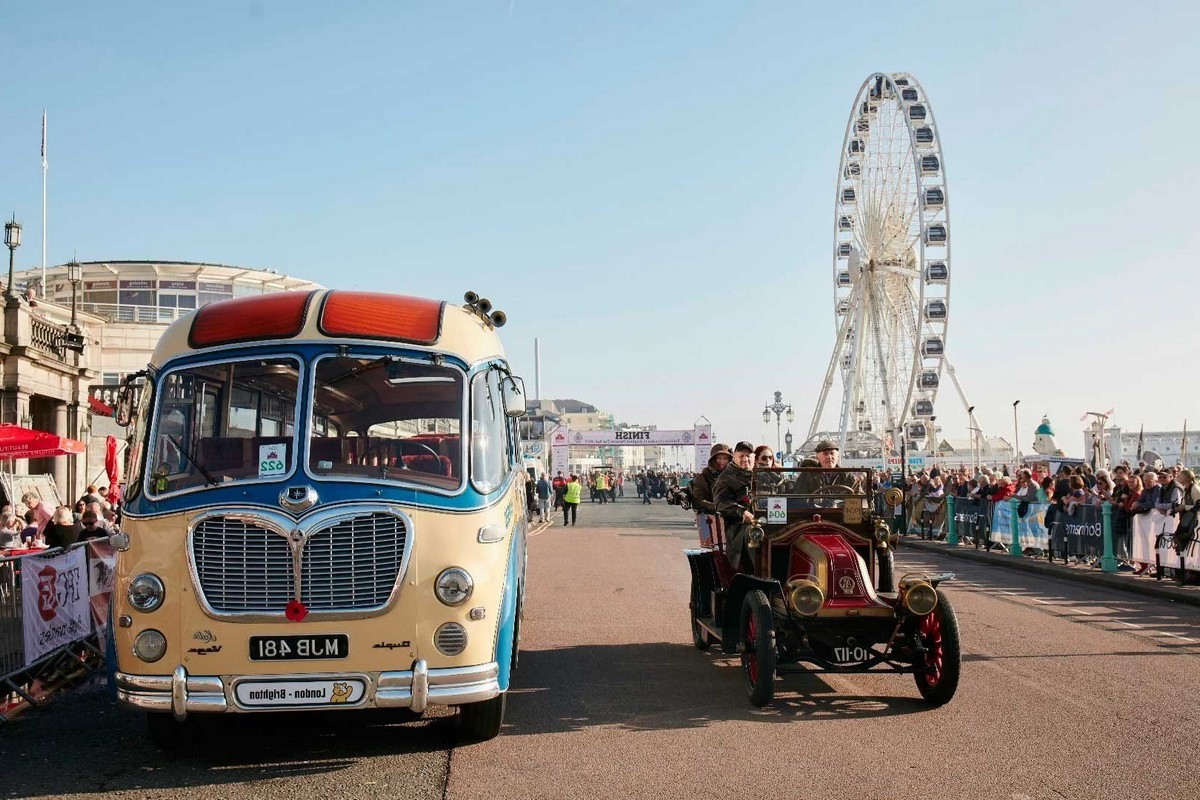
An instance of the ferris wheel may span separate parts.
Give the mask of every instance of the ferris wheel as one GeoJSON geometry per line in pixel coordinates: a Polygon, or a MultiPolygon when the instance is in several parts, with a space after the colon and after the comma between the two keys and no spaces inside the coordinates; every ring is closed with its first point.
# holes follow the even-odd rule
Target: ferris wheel
{"type": "MultiPolygon", "coordinates": [[[[808,435],[815,439],[830,389],[839,373],[844,388],[838,432],[841,447],[868,442],[886,446],[893,436],[903,436],[911,446],[921,447],[931,435],[937,395],[943,374],[950,309],[951,274],[949,204],[944,155],[930,100],[916,78],[906,73],[875,73],[866,79],[856,95],[847,124],[838,170],[833,223],[833,306],[837,338],[808,435]]],[[[955,379],[963,404],[967,401],[955,379]]]]}

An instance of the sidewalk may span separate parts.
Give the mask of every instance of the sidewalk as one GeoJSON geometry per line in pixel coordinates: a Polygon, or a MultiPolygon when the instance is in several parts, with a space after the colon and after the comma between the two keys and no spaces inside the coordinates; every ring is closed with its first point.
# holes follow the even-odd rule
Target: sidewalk
{"type": "Polygon", "coordinates": [[[913,536],[903,536],[898,548],[932,553],[974,562],[1068,580],[1200,606],[1200,586],[1193,585],[1183,586],[1165,578],[1161,582],[1145,576],[1135,576],[1130,573],[1105,573],[1096,567],[1065,564],[1027,556],[1013,556],[1006,552],[977,550],[970,544],[949,545],[945,541],[923,540],[913,536]]]}

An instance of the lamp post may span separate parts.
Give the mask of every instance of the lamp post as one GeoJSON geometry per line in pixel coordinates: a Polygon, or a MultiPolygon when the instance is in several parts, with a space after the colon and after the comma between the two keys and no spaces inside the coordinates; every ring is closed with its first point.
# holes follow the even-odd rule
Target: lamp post
{"type": "Polygon", "coordinates": [[[15,219],[15,214],[10,222],[5,223],[5,245],[10,249],[10,257],[8,279],[5,295],[7,299],[15,299],[14,286],[14,271],[15,251],[21,244],[21,238],[22,226],[15,219]]]}
{"type": "Polygon", "coordinates": [[[72,287],[71,310],[71,325],[74,329],[77,324],[77,290],[82,278],[82,266],[75,259],[67,264],[67,277],[72,287]]]}
{"type": "Polygon", "coordinates": [[[1019,399],[1013,402],[1014,426],[1013,456],[1014,458],[1014,476],[1016,471],[1020,469],[1020,464],[1018,447],[1019,435],[1018,414],[1017,407],[1021,401],[1019,399]]]}
{"type": "Polygon", "coordinates": [[[777,452],[782,448],[781,425],[781,417],[785,411],[789,423],[794,421],[794,413],[790,404],[786,404],[782,402],[782,393],[779,391],[774,391],[774,403],[764,405],[763,418],[764,423],[769,423],[772,410],[774,412],[777,423],[777,452]]]}

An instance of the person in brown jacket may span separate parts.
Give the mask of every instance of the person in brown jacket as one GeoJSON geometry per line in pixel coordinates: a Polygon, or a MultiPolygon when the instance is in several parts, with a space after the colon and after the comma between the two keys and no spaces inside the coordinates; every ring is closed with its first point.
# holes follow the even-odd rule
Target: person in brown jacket
{"type": "Polygon", "coordinates": [[[712,545],[712,533],[709,515],[716,515],[716,507],[713,498],[713,489],[718,477],[731,461],[734,453],[727,444],[717,443],[711,447],[708,465],[697,475],[688,488],[690,493],[692,506],[697,515],[697,525],[702,546],[712,545]]]}
{"type": "Polygon", "coordinates": [[[719,476],[713,491],[717,512],[723,518],[726,534],[726,553],[733,568],[740,571],[749,570],[752,565],[748,548],[748,531],[756,524],[748,497],[754,460],[754,446],[748,442],[739,442],[735,448],[732,462],[719,476]]]}

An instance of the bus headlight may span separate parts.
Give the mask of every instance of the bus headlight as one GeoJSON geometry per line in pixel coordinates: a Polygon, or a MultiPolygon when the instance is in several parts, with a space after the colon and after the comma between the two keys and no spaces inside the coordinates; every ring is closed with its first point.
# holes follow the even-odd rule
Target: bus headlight
{"type": "Polygon", "coordinates": [[[823,606],[825,599],[824,591],[814,582],[809,580],[798,580],[791,583],[789,598],[792,607],[798,615],[809,617],[817,615],[823,606]]]}
{"type": "Polygon", "coordinates": [[[152,612],[161,606],[165,597],[165,588],[160,578],[151,573],[144,573],[137,576],[130,582],[127,594],[129,602],[138,610],[144,612],[152,612]]]}
{"type": "Polygon", "coordinates": [[[134,654],[140,659],[148,663],[153,663],[162,658],[166,651],[167,643],[165,637],[159,630],[147,629],[138,634],[133,645],[134,654]]]}
{"type": "Polygon", "coordinates": [[[435,594],[442,603],[451,606],[461,605],[469,599],[473,591],[473,581],[470,575],[463,568],[451,567],[441,572],[438,576],[435,583],[435,594]]]}

